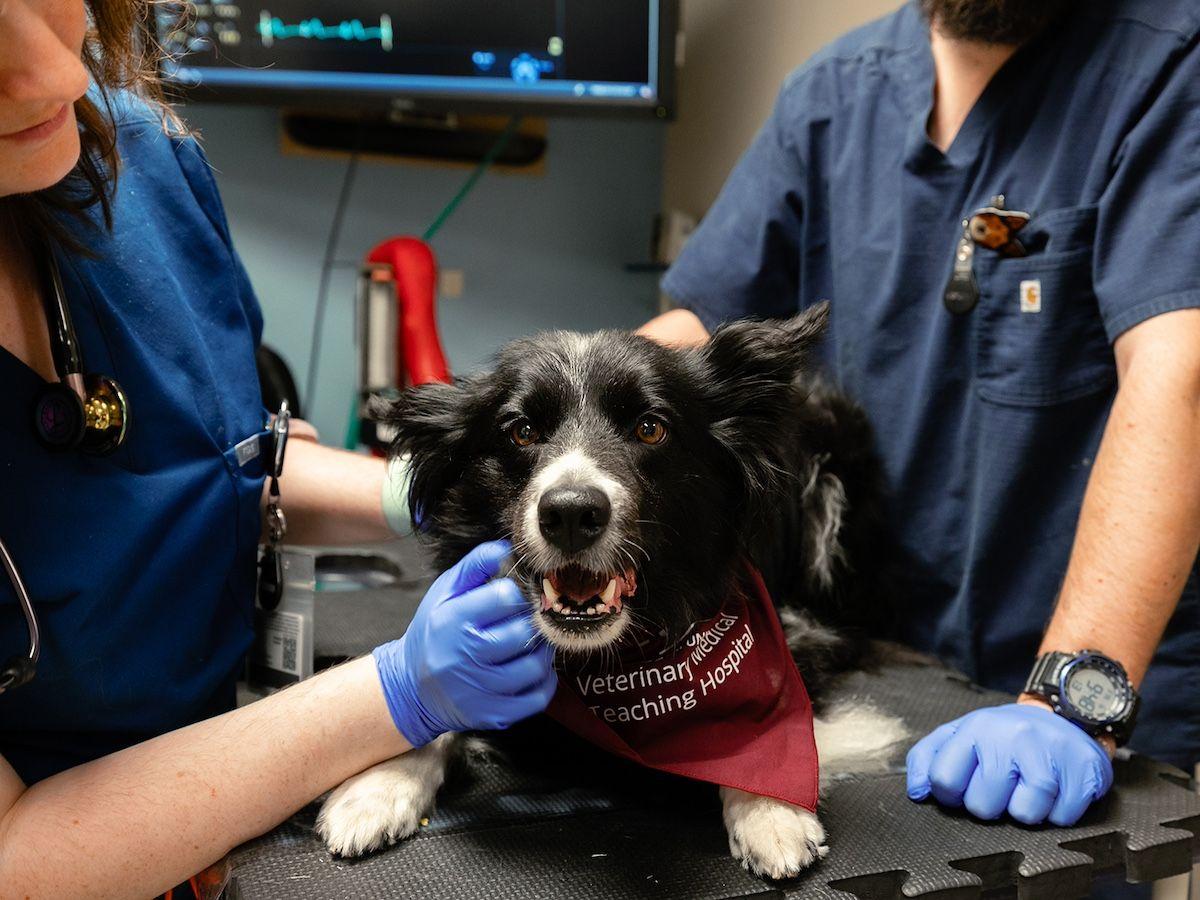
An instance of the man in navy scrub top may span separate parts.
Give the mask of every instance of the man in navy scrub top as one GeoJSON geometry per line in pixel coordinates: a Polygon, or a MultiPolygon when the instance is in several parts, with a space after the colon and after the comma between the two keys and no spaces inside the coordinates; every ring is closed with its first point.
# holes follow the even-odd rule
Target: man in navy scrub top
{"type": "Polygon", "coordinates": [[[911,3],[827,46],[787,79],[770,116],[662,285],[680,307],[645,325],[644,333],[670,343],[698,342],[729,319],[788,316],[827,298],[833,310],[823,360],[827,375],[860,401],[870,415],[890,485],[890,524],[898,550],[899,640],[934,654],[986,686],[1019,694],[1040,658],[1041,666],[1017,704],[978,711],[920,740],[908,756],[908,795],[966,809],[978,817],[1071,824],[1110,786],[1113,736],[1124,737],[1135,696],[1141,703],[1130,746],[1191,770],[1200,756],[1200,600],[1195,572],[1200,520],[1200,6],[1190,0],[925,0],[911,3]],[[1074,703],[1056,716],[1057,685],[1074,703]]]}

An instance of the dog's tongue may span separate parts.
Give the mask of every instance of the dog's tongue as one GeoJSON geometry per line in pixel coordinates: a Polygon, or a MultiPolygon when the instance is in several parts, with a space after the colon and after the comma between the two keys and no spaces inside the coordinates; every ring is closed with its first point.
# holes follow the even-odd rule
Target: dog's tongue
{"type": "Polygon", "coordinates": [[[546,575],[552,586],[558,593],[566,596],[577,602],[581,602],[589,599],[600,593],[607,584],[611,576],[597,574],[576,566],[571,566],[551,572],[546,575]]]}

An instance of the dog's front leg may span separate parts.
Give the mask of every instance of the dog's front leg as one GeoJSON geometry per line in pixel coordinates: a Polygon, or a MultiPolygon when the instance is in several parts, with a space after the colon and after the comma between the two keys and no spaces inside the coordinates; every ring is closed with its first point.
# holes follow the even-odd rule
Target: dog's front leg
{"type": "Polygon", "coordinates": [[[347,780],[332,792],[324,803],[316,822],[316,829],[333,854],[350,857],[358,856],[410,836],[418,829],[421,819],[431,811],[437,791],[443,783],[448,763],[457,735],[445,734],[424,746],[377,765],[347,780]]]}
{"type": "Polygon", "coordinates": [[[723,815],[732,854],[747,869],[758,876],[779,879],[795,876],[827,853],[824,829],[816,815],[802,808],[774,799],[723,786],[720,790],[723,806],[723,815]]]}

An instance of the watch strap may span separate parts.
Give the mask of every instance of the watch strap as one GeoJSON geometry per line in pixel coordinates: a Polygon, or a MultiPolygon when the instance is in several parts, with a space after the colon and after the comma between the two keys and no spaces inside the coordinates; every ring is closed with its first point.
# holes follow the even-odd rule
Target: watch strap
{"type": "Polygon", "coordinates": [[[1068,661],[1075,658],[1076,654],[1071,654],[1059,651],[1052,651],[1039,656],[1026,681],[1024,692],[1040,697],[1050,702],[1052,696],[1057,695],[1059,688],[1059,677],[1062,669],[1068,661]]]}
{"type": "Polygon", "coordinates": [[[1128,741],[1136,724],[1141,702],[1141,696],[1137,691],[1131,689],[1132,695],[1132,701],[1127,716],[1120,722],[1114,723],[1110,732],[1118,746],[1124,746],[1128,741]]]}

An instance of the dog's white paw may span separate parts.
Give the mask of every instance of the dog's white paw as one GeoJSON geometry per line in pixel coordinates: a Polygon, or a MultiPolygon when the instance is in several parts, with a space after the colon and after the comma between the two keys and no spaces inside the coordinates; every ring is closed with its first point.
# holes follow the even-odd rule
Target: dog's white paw
{"type": "Polygon", "coordinates": [[[451,736],[446,735],[424,747],[378,765],[349,779],[333,791],[324,803],[316,822],[316,830],[332,854],[347,857],[355,857],[407,838],[417,831],[423,818],[432,810],[437,791],[443,783],[451,736]]]}
{"type": "Polygon", "coordinates": [[[781,801],[729,788],[721,788],[724,807],[724,818],[732,854],[747,870],[761,877],[781,879],[795,876],[828,853],[824,829],[816,815],[803,809],[781,801]]]}
{"type": "Polygon", "coordinates": [[[372,770],[350,779],[337,788],[326,801],[317,819],[316,829],[332,854],[343,856],[358,856],[409,836],[417,830],[426,811],[422,803],[424,798],[408,784],[399,787],[372,770]]]}

